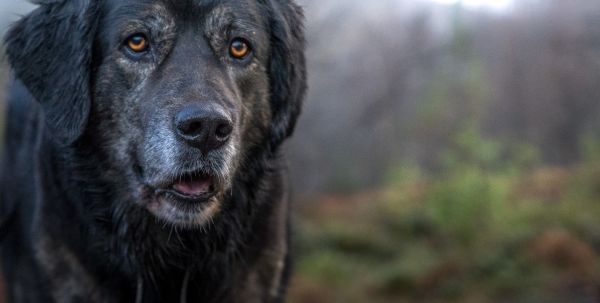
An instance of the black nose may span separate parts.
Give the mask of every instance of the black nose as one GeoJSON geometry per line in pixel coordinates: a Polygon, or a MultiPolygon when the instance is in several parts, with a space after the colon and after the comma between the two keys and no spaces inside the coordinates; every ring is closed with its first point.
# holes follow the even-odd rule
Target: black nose
{"type": "Polygon", "coordinates": [[[190,146],[201,149],[205,153],[218,148],[225,144],[229,139],[233,130],[233,123],[222,108],[216,105],[188,105],[177,113],[174,120],[175,128],[178,136],[186,142],[190,146]]]}

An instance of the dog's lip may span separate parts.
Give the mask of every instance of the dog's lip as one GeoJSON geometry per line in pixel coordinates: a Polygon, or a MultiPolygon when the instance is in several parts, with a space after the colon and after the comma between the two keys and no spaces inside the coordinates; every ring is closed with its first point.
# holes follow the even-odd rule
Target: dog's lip
{"type": "Polygon", "coordinates": [[[190,195],[171,189],[159,189],[155,190],[155,195],[166,195],[176,199],[183,202],[192,203],[199,203],[208,201],[217,194],[213,191],[212,191],[196,195],[190,195]]]}
{"type": "Polygon", "coordinates": [[[159,196],[163,196],[165,195],[178,200],[191,203],[204,202],[210,200],[217,192],[217,182],[214,181],[217,179],[210,175],[197,172],[192,172],[181,176],[170,182],[164,182],[164,186],[155,187],[154,190],[155,195],[159,196]]]}

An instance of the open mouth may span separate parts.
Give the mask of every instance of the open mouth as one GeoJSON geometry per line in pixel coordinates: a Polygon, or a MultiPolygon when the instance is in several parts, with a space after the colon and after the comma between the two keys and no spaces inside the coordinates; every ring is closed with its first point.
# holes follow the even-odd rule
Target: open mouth
{"type": "Polygon", "coordinates": [[[206,174],[198,173],[190,173],[182,176],[169,185],[163,188],[155,189],[155,195],[164,195],[181,202],[190,203],[201,203],[210,200],[216,193],[216,185],[214,177],[206,174]]]}
{"type": "Polygon", "coordinates": [[[164,182],[158,186],[146,186],[144,191],[152,197],[147,202],[146,207],[148,211],[160,219],[179,226],[191,228],[204,225],[208,222],[220,211],[221,203],[218,195],[223,192],[222,185],[217,176],[196,171],[197,172],[188,173],[164,182]]]}

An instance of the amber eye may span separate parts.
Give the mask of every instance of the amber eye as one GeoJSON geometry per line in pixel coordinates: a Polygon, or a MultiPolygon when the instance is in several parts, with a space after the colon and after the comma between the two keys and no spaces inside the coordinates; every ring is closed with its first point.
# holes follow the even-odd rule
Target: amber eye
{"type": "Polygon", "coordinates": [[[240,38],[236,38],[231,42],[229,50],[230,54],[233,58],[239,59],[243,59],[249,55],[251,51],[249,44],[246,40],[240,38]]]}
{"type": "Polygon", "coordinates": [[[127,39],[126,44],[128,48],[132,51],[136,53],[140,53],[144,52],[148,50],[149,44],[147,38],[142,34],[135,34],[127,39]]]}

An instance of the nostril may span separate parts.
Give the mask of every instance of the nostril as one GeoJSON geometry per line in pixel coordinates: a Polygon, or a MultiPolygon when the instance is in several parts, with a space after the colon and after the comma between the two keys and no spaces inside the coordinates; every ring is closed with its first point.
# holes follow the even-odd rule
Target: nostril
{"type": "Polygon", "coordinates": [[[218,141],[224,141],[228,139],[231,134],[233,130],[233,128],[230,123],[220,123],[215,130],[215,136],[218,141]]]}
{"type": "Polygon", "coordinates": [[[200,121],[193,121],[188,124],[186,132],[189,135],[195,136],[200,134],[202,127],[202,122],[200,121]]]}
{"type": "Polygon", "coordinates": [[[185,121],[182,123],[178,123],[177,127],[180,133],[185,136],[195,136],[200,135],[200,134],[202,130],[202,121],[198,120],[192,119],[193,120],[185,121]]]}

